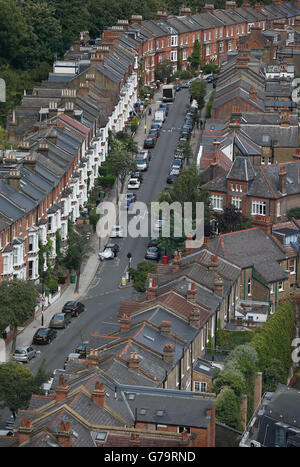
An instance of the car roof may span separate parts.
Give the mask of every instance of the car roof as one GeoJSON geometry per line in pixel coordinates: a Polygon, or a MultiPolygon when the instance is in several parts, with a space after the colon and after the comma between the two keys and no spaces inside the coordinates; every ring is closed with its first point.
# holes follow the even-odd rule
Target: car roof
{"type": "Polygon", "coordinates": [[[18,346],[15,348],[15,352],[17,350],[25,350],[29,347],[31,346],[29,345],[23,345],[22,346],[18,346]]]}

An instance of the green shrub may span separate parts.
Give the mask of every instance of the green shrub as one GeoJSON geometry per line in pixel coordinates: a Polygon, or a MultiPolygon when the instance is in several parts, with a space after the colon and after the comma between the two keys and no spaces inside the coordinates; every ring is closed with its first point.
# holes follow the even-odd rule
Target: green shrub
{"type": "Polygon", "coordinates": [[[150,274],[155,272],[155,267],[152,263],[142,262],[137,265],[137,269],[131,268],[129,270],[130,276],[133,278],[134,284],[133,286],[136,291],[141,292],[145,292],[146,290],[146,283],[148,274],[150,273],[150,274]]]}
{"type": "Polygon", "coordinates": [[[116,177],[110,174],[107,175],[101,178],[100,181],[102,187],[105,188],[112,188],[115,182],[116,178],[116,177]]]}
{"type": "Polygon", "coordinates": [[[240,430],[242,429],[241,422],[240,401],[233,390],[228,387],[224,387],[217,397],[216,399],[215,412],[217,421],[235,429],[240,430]]]}

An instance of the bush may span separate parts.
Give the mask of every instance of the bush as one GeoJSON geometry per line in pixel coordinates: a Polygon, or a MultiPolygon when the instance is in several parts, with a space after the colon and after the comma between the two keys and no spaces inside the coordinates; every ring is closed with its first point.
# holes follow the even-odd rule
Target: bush
{"type": "Polygon", "coordinates": [[[146,290],[146,283],[149,272],[150,274],[155,272],[155,267],[152,263],[142,262],[137,265],[137,269],[131,268],[130,267],[129,272],[134,282],[134,289],[139,292],[145,292],[146,290]]]}
{"type": "Polygon", "coordinates": [[[235,429],[240,430],[242,429],[241,423],[240,400],[236,395],[233,390],[228,387],[224,387],[216,399],[215,412],[217,421],[235,429]]]}
{"type": "Polygon", "coordinates": [[[105,188],[112,188],[115,182],[116,178],[116,177],[110,174],[107,175],[103,177],[99,180],[102,187],[105,188]]]}
{"type": "Polygon", "coordinates": [[[100,166],[98,169],[98,171],[99,175],[104,177],[108,175],[109,173],[109,167],[107,166],[100,166]]]}

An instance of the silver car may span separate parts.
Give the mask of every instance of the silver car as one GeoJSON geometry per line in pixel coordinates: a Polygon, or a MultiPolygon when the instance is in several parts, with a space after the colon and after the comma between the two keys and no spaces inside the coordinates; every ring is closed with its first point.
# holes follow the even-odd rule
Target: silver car
{"type": "Polygon", "coordinates": [[[28,363],[30,359],[34,358],[36,355],[36,351],[33,347],[29,346],[19,346],[21,347],[17,347],[13,355],[13,360],[16,361],[28,363]]]}

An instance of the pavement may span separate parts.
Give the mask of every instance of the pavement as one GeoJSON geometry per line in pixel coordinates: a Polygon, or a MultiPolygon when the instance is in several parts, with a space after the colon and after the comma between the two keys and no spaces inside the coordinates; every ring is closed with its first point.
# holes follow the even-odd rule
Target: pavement
{"type": "MultiPolygon", "coordinates": [[[[92,282],[96,275],[100,273],[103,263],[99,263],[98,254],[107,242],[108,238],[98,238],[97,234],[94,234],[89,241],[89,252],[82,264],[79,285],[79,291],[75,292],[76,284],[70,283],[64,290],[59,298],[41,313],[27,326],[18,333],[15,346],[19,346],[31,344],[33,336],[38,328],[43,327],[47,327],[53,315],[62,309],[62,308],[67,301],[80,301],[85,297],[92,282]]],[[[138,143],[139,148],[143,148],[143,142],[151,126],[154,113],[159,107],[159,101],[162,96],[162,90],[157,90],[152,101],[148,106],[140,120],[139,126],[134,136],[134,140],[138,143]],[[148,115],[149,105],[152,110],[152,115],[148,115]]],[[[115,202],[116,198],[116,192],[114,187],[106,200],[115,202]]],[[[11,342],[6,349],[7,359],[11,351],[11,342]]]]}

